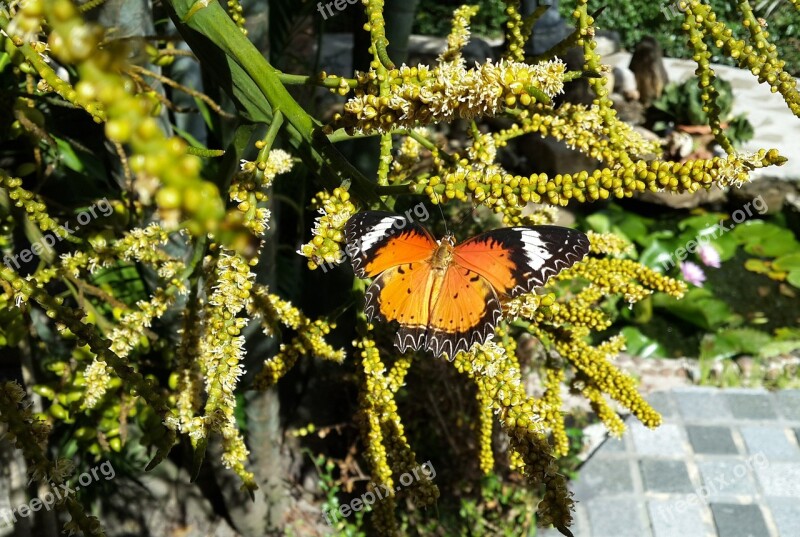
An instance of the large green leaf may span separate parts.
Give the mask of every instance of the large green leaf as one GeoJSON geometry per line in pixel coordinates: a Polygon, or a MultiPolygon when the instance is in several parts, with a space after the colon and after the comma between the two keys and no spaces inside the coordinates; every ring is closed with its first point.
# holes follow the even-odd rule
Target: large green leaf
{"type": "Polygon", "coordinates": [[[786,282],[787,282],[795,287],[800,288],[800,270],[796,269],[789,272],[786,278],[786,282]]]}
{"type": "Polygon", "coordinates": [[[612,231],[625,237],[632,242],[636,242],[638,243],[648,234],[648,228],[643,219],[632,217],[621,221],[612,228],[612,231]]]}
{"type": "Polygon", "coordinates": [[[611,218],[606,214],[602,212],[597,212],[587,217],[586,221],[589,225],[593,231],[600,233],[608,233],[611,229],[611,218]]]}
{"type": "MultiPolygon", "coordinates": [[[[765,241],[772,236],[782,231],[783,228],[776,225],[759,220],[752,220],[743,222],[735,226],[731,231],[732,234],[740,243],[745,244],[755,242],[765,241]]],[[[730,227],[733,222],[726,222],[726,226],[730,227]]]]}
{"type": "Polygon", "coordinates": [[[756,255],[767,257],[777,257],[792,253],[800,252],[800,243],[797,242],[792,232],[787,229],[781,229],[779,232],[771,234],[763,241],[751,241],[746,244],[744,248],[746,252],[756,255]]]}
{"type": "Polygon", "coordinates": [[[781,355],[788,354],[795,351],[800,350],[800,339],[793,340],[785,340],[781,341],[775,340],[765,344],[759,351],[758,354],[761,358],[768,358],[781,355]]]}
{"type": "Polygon", "coordinates": [[[710,213],[708,214],[694,216],[684,219],[678,223],[678,228],[683,231],[683,230],[694,229],[698,234],[703,231],[716,228],[720,220],[721,220],[726,216],[719,213],[710,213]]]}
{"type": "Polygon", "coordinates": [[[626,326],[621,330],[621,334],[626,338],[626,352],[633,355],[643,357],[666,357],[667,353],[664,347],[657,341],[643,334],[638,328],[631,326],[626,326]]]}
{"type": "Polygon", "coordinates": [[[734,238],[729,234],[724,234],[712,240],[708,243],[714,246],[719,254],[721,262],[724,262],[729,260],[735,256],[738,244],[735,238],[734,238]]]}
{"type": "Polygon", "coordinates": [[[641,253],[638,259],[639,262],[651,268],[662,269],[666,268],[668,271],[678,266],[680,262],[674,254],[676,248],[674,246],[675,241],[666,242],[657,240],[653,240],[641,253]]]}
{"type": "Polygon", "coordinates": [[[758,355],[764,346],[772,341],[772,337],[767,333],[751,328],[735,328],[722,330],[711,336],[704,338],[701,346],[700,359],[723,359],[743,354],[758,355]]]}
{"type": "Polygon", "coordinates": [[[734,321],[734,315],[727,303],[714,297],[709,289],[701,288],[694,288],[687,292],[683,299],[676,299],[668,295],[661,293],[654,295],[654,306],[666,310],[671,314],[683,320],[706,330],[712,330],[734,321]]]}
{"type": "Polygon", "coordinates": [[[780,257],[775,260],[773,264],[773,267],[778,270],[787,271],[800,270],[800,253],[792,253],[780,257]]]}

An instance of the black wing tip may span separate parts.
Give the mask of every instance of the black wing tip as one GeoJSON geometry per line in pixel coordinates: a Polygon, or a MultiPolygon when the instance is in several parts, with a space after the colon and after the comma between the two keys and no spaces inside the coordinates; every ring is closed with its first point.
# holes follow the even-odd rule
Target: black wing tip
{"type": "Polygon", "coordinates": [[[529,229],[542,231],[543,229],[556,235],[561,234],[562,238],[550,237],[551,241],[563,240],[563,245],[555,250],[555,255],[552,265],[543,267],[526,280],[524,285],[520,284],[514,287],[509,294],[513,298],[531,292],[536,288],[541,288],[548,282],[550,278],[571,267],[582,260],[590,252],[590,242],[588,236],[582,231],[566,227],[550,225],[542,225],[540,226],[528,226],[529,229]]]}

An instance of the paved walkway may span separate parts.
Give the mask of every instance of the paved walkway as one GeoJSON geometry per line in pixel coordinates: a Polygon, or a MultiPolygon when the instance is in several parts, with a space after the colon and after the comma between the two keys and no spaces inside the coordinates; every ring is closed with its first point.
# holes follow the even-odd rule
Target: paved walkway
{"type": "MultiPolygon", "coordinates": [[[[748,71],[723,65],[713,64],[712,66],[718,76],[730,82],[734,93],[733,113],[737,115],[744,112],[754,128],[755,134],[754,138],[743,145],[743,149],[753,151],[762,148],[777,148],[784,157],[789,159],[787,163],[780,167],[769,168],[755,172],[753,176],[762,175],[796,180],[800,180],[800,120],[791,113],[780,94],[771,92],[767,84],[759,84],[757,78],[748,71]]],[[[696,65],[692,60],[666,58],[664,62],[671,82],[682,82],[694,75],[696,65]]],[[[603,63],[613,66],[627,67],[630,61],[631,54],[627,52],[618,52],[604,57],[603,63]]],[[[800,536],[800,528],[796,535],[800,536]]]]}
{"type": "MultiPolygon", "coordinates": [[[[572,487],[577,502],[573,532],[576,537],[800,537],[800,389],[772,393],[762,390],[687,387],[651,394],[648,399],[664,418],[664,424],[652,432],[631,417],[627,421],[629,430],[622,440],[607,439],[580,469],[572,487]]],[[[542,532],[543,537],[559,537],[558,531],[551,529],[542,532]]]]}

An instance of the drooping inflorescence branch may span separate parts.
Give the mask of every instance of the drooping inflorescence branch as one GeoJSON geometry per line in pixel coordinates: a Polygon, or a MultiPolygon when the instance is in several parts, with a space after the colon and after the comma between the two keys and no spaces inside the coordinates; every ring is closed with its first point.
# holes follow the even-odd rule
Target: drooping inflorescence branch
{"type": "MultiPolygon", "coordinates": [[[[0,423],[7,425],[4,433],[22,453],[28,465],[28,470],[33,480],[45,484],[52,484],[57,487],[65,482],[72,470],[72,464],[67,459],[60,459],[54,462],[49,459],[44,448],[50,433],[49,426],[32,415],[31,404],[23,388],[17,382],[2,382],[0,386],[0,423]]],[[[63,528],[70,533],[79,532],[92,537],[101,537],[105,535],[98,519],[86,513],[82,505],[72,494],[58,495],[57,507],[66,510],[70,513],[71,519],[63,528]]]]}
{"type": "Polygon", "coordinates": [[[791,74],[784,70],[784,62],[778,58],[775,45],[768,41],[768,35],[754,16],[748,2],[744,0],[737,3],[743,15],[743,22],[751,37],[750,43],[734,38],[732,29],[718,19],[711,7],[696,0],[680,3],[686,17],[685,30],[692,26],[699,29],[705,38],[710,40],[728,56],[736,61],[741,68],[749,70],[762,83],[768,83],[773,92],[780,93],[794,115],[800,118],[800,93],[797,88],[797,82],[791,74]]]}

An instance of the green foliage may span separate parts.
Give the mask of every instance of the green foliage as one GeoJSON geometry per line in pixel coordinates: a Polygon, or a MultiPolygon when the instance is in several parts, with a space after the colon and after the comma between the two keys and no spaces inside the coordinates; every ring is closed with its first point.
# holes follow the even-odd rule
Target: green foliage
{"type": "Polygon", "coordinates": [[[800,348],[800,339],[793,333],[786,330],[776,332],[774,336],[754,328],[743,327],[741,328],[724,329],[704,338],[700,351],[700,360],[711,359],[716,360],[730,358],[741,355],[749,355],[764,358],[769,358],[782,354],[787,354],[800,348]]]}
{"type": "MultiPolygon", "coordinates": [[[[682,83],[673,82],[665,86],[663,94],[652,104],[653,108],[659,111],[666,118],[655,122],[654,128],[657,133],[666,130],[668,126],[687,125],[709,125],[709,115],[704,109],[706,104],[702,97],[702,91],[696,81],[691,78],[682,83]]],[[[714,85],[718,93],[717,102],[720,109],[719,117],[721,122],[729,124],[725,132],[735,147],[751,139],[754,135],[754,129],[743,113],[733,118],[732,111],[734,96],[730,82],[717,77],[714,85]]]]}
{"type": "Polygon", "coordinates": [[[459,513],[461,520],[459,536],[468,537],[533,537],[536,533],[535,515],[529,507],[534,500],[529,493],[510,485],[496,475],[492,474],[482,479],[479,499],[463,499],[459,513]]]}
{"type": "MultiPolygon", "coordinates": [[[[666,55],[670,57],[691,59],[694,51],[688,44],[681,27],[684,21],[682,13],[675,9],[676,16],[669,11],[669,5],[677,5],[677,1],[671,2],[655,2],[647,0],[633,0],[629,2],[609,2],[597,22],[599,29],[615,31],[619,33],[623,47],[630,51],[645,36],[655,37],[662,46],[666,55]]],[[[786,61],[786,69],[795,76],[800,76],[800,12],[787,3],[765,17],[769,31],[775,39],[779,55],[786,61]]],[[[735,36],[740,38],[746,34],[735,2],[724,0],[708,0],[719,19],[728,22],[735,36]]],[[[712,62],[728,65],[736,65],[733,61],[716,49],[712,49],[713,53],[712,62]]],[[[558,5],[564,19],[571,16],[572,3],[563,1],[558,5]]],[[[757,11],[755,15],[764,15],[757,11]]]]}
{"type": "MultiPolygon", "coordinates": [[[[324,500],[321,506],[321,512],[336,514],[336,516],[330,516],[330,526],[336,537],[366,537],[366,533],[362,531],[364,524],[364,517],[366,510],[358,510],[348,517],[337,516],[340,505],[339,496],[341,492],[341,482],[335,476],[336,465],[334,461],[322,454],[316,455],[311,454],[308,450],[304,450],[311,458],[317,471],[319,479],[318,484],[320,489],[324,496],[324,500]]],[[[291,537],[296,534],[290,529],[287,535],[291,537]]],[[[298,533],[297,537],[302,537],[298,533]]]]}
{"type": "Polygon", "coordinates": [[[798,350],[800,343],[796,333],[780,324],[795,322],[795,293],[787,285],[796,289],[800,272],[800,244],[781,216],[763,216],[754,212],[751,205],[734,212],[739,223],[735,223],[729,214],[698,210],[687,216],[665,214],[658,218],[645,217],[615,205],[586,217],[587,225],[599,232],[611,232],[630,241],[632,256],[649,267],[678,276],[682,273],[675,252],[693,241],[699,245],[704,242],[717,253],[721,268],[705,267],[698,251],[686,253],[686,260],[700,265],[708,278],[703,287],[692,287],[680,301],[659,292],[630,309],[624,304],[615,304],[617,324],[627,341],[627,351],[638,356],[667,357],[677,355],[698,355],[707,363],[750,354],[760,361],[798,350]],[[678,338],[663,328],[677,324],[684,337],[678,338]],[[741,221],[749,213],[752,218],[741,221]],[[681,340],[690,344],[680,346],[681,340]]]}
{"type": "MultiPolygon", "coordinates": [[[[276,67],[246,34],[242,4],[169,0],[140,18],[151,39],[121,39],[112,11],[86,16],[85,10],[109,8],[94,1],[79,7],[70,0],[11,2],[0,15],[1,128],[0,247],[5,255],[34,249],[35,259],[20,267],[0,265],[0,345],[13,346],[28,370],[25,387],[11,381],[0,386],[0,417],[36,481],[58,483],[69,477],[61,457],[82,465],[102,457],[123,457],[137,472],[151,471],[169,456],[181,472],[219,485],[212,494],[231,505],[237,485],[254,497],[260,437],[281,445],[283,429],[312,416],[351,433],[346,455],[363,476],[390,488],[417,463],[422,447],[443,458],[453,456],[451,473],[472,484],[469,493],[441,495],[456,534],[529,534],[537,521],[568,533],[573,505],[564,475],[574,471],[581,432],[566,425],[560,396],[565,386],[581,392],[611,431],[621,435],[625,426],[611,401],[619,403],[650,428],[661,418],[637,391],[634,381],[609,360],[622,349],[623,339],[596,333],[612,324],[605,314],[626,301],[617,318],[640,329],[642,348],[663,311],[705,330],[730,329],[720,318],[734,308],[711,292],[696,291],[688,305],[673,305],[652,290],[680,297],[687,286],[629,259],[618,259],[617,236],[591,237],[592,252],[538,292],[509,300],[509,322],[498,325],[495,340],[444,360],[395,349],[393,325],[367,322],[362,308],[366,283],[338,267],[347,219],[360,210],[436,203],[468,213],[477,205],[512,224],[553,223],[557,205],[628,197],[651,188],[682,192],[745,181],[753,169],[784,162],[776,149],[680,164],[643,158],[657,149],[614,115],[600,72],[587,2],[573,2],[575,34],[562,46],[583,45],[587,73],[569,71],[553,57],[525,65],[522,51],[527,31],[514,1],[486,4],[472,31],[504,26],[508,61],[468,66],[460,61],[473,9],[458,9],[446,53],[436,67],[391,65],[382,0],[363,1],[370,41],[360,51],[373,56],[367,72],[290,75],[294,50],[315,50],[306,33],[302,49],[291,44],[305,13],[290,2],[271,2],[270,55],[285,62],[276,67]],[[516,176],[503,168],[496,149],[530,131],[573,143],[582,153],[603,159],[603,167],[591,173],[516,176]],[[456,419],[407,417],[396,404],[460,385],[456,419]],[[523,335],[543,342],[552,358],[542,361],[543,396],[529,395],[518,350],[523,335]],[[379,169],[360,173],[334,144],[360,137],[380,139],[379,169]],[[295,95],[320,89],[349,98],[333,117],[313,117],[295,95]],[[63,224],[76,222],[102,196],[113,210],[38,253],[35,247],[63,224]],[[586,76],[598,98],[591,106],[553,105],[565,82],[586,76]],[[184,59],[203,77],[204,94],[186,86],[184,59]],[[281,409],[280,421],[247,419],[267,406],[281,409]],[[448,383],[433,383],[418,372],[439,369],[453,375],[448,383]],[[473,121],[468,137],[452,139],[461,120],[473,121]],[[41,412],[32,413],[31,391],[40,397],[41,412]],[[508,471],[477,483],[502,463],[508,471]],[[494,428],[503,434],[502,450],[493,442],[494,428]],[[217,466],[205,462],[206,450],[220,458],[217,466]],[[527,213],[529,201],[548,206],[527,213]],[[407,423],[423,422],[415,433],[407,423]]],[[[418,480],[412,488],[377,502],[368,517],[358,513],[336,524],[341,535],[360,536],[367,518],[380,536],[437,530],[440,489],[432,480],[418,480]],[[421,515],[412,505],[432,507],[421,515]]],[[[591,218],[596,225],[630,239],[652,261],[707,222],[688,221],[676,231],[654,228],[655,222],[611,213],[591,218]]],[[[747,234],[719,243],[727,260],[739,255],[780,256],[770,271],[795,281],[793,252],[762,248],[747,234]]],[[[314,457],[325,507],[334,510],[349,492],[327,454],[314,457]]],[[[772,56],[761,72],[797,111],[797,92],[772,56]]],[[[77,498],[69,498],[67,532],[103,533],[98,521],[85,515],[77,498]]],[[[471,223],[480,232],[499,223],[484,216],[471,223]]],[[[706,38],[721,28],[692,27],[706,38]]]]}
{"type": "Polygon", "coordinates": [[[471,29],[474,34],[495,38],[502,35],[501,29],[506,19],[505,12],[505,2],[501,0],[476,0],[472,2],[464,2],[460,0],[421,0],[417,14],[413,31],[420,34],[443,37],[450,33],[452,15],[453,11],[461,5],[467,4],[480,6],[478,13],[472,20],[471,29]]]}

